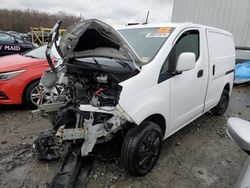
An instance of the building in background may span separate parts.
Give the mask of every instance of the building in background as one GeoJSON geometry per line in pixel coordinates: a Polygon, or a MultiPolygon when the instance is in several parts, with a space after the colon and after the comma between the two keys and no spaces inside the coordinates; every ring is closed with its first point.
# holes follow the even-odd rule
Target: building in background
{"type": "MultiPolygon", "coordinates": [[[[235,43],[236,47],[250,48],[250,0],[174,0],[172,19],[172,22],[190,22],[207,25],[223,29],[231,32],[234,36],[235,43]]],[[[239,59],[250,59],[250,51],[244,50],[236,50],[236,57],[239,59]]]]}

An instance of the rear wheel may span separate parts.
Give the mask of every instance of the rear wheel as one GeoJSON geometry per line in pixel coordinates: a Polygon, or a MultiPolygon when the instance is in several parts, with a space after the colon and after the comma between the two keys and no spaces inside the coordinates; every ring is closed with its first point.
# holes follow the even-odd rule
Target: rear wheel
{"type": "Polygon", "coordinates": [[[146,174],[153,168],[157,161],[159,157],[163,138],[163,134],[161,128],[156,124],[152,122],[148,121],[144,121],[141,125],[133,128],[128,131],[124,139],[121,154],[121,161],[124,167],[131,175],[136,176],[142,176],[146,174]]]}
{"type": "Polygon", "coordinates": [[[221,96],[219,103],[212,109],[211,110],[212,114],[218,116],[222,115],[223,114],[224,114],[228,107],[229,103],[229,91],[225,89],[224,89],[221,96]]]}
{"type": "Polygon", "coordinates": [[[29,107],[34,108],[35,108],[43,104],[51,102],[50,101],[50,94],[48,92],[44,91],[43,87],[39,85],[40,81],[38,80],[37,80],[28,85],[28,86],[25,91],[24,96],[25,102],[29,107]]]}

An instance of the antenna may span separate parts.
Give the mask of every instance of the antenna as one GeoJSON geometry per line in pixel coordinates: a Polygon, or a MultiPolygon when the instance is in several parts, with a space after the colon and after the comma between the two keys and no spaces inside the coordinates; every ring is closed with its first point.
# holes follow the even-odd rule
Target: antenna
{"type": "Polygon", "coordinates": [[[149,12],[148,10],[145,22],[144,21],[143,26],[144,24],[148,24],[149,12]]]}

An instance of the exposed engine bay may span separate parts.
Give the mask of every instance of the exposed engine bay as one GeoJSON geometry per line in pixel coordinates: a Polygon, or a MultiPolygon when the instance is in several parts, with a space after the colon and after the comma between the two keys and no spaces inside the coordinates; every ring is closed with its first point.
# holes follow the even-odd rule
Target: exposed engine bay
{"type": "MultiPolygon", "coordinates": [[[[119,99],[122,87],[119,83],[128,79],[139,73],[139,70],[135,63],[135,59],[132,53],[117,33],[108,31],[111,30],[101,23],[96,20],[92,20],[86,25],[85,21],[83,29],[85,29],[86,36],[81,31],[78,37],[71,36],[79,31],[78,25],[74,25],[65,32],[60,41],[60,47],[56,42],[58,39],[58,32],[61,23],[59,22],[54,26],[52,34],[46,50],[46,55],[51,69],[45,72],[40,82],[43,87],[51,93],[51,99],[52,103],[42,105],[34,112],[39,112],[42,116],[50,119],[54,127],[54,131],[53,140],[58,144],[62,144],[66,142],[76,143],[80,148],[80,152],[81,156],[87,156],[92,150],[95,144],[105,142],[111,139],[113,135],[125,125],[133,121],[129,115],[125,112],[119,104],[119,99]],[[51,58],[51,47],[54,42],[58,51],[62,58],[56,65],[51,58]],[[88,50],[85,42],[90,42],[88,38],[95,38],[95,44],[90,45],[88,50]],[[74,46],[76,50],[71,51],[74,46]],[[82,48],[80,44],[84,44],[82,48]]],[[[38,141],[34,145],[35,149],[42,148],[42,151],[51,150],[38,141]]],[[[43,158],[46,158],[46,154],[42,154],[43,158]]]]}
{"type": "MultiPolygon", "coordinates": [[[[40,107],[43,116],[51,119],[56,133],[56,139],[57,143],[61,143],[64,141],[72,141],[77,140],[82,142],[82,146],[81,155],[84,156],[88,155],[92,150],[95,144],[105,142],[111,139],[113,134],[123,127],[121,126],[128,122],[133,122],[120,107],[118,103],[120,94],[122,88],[119,84],[120,81],[126,77],[135,75],[137,71],[129,74],[125,72],[117,74],[113,73],[100,72],[94,69],[87,71],[83,68],[72,68],[73,64],[66,63],[66,69],[61,70],[62,72],[58,71],[57,75],[63,78],[58,80],[50,91],[53,99],[53,103],[44,105],[40,107]]],[[[49,69],[44,75],[41,81],[44,87],[48,89],[46,86],[48,79],[47,75],[53,74],[49,69]],[[44,83],[43,80],[47,80],[44,83]]]]}
{"type": "Polygon", "coordinates": [[[67,76],[67,83],[61,84],[56,85],[61,91],[60,96],[56,99],[62,102],[66,102],[77,105],[78,104],[90,104],[97,107],[106,106],[115,106],[118,102],[119,98],[119,94],[121,90],[121,86],[119,86],[117,82],[113,80],[109,80],[109,76],[106,74],[97,74],[99,73],[87,75],[79,73],[74,73],[67,76]]]}
{"type": "MultiPolygon", "coordinates": [[[[106,142],[111,139],[116,132],[122,128],[122,126],[131,121],[118,105],[119,98],[122,88],[119,84],[118,80],[114,79],[111,75],[106,73],[90,72],[87,73],[61,70],[61,72],[56,73],[61,77],[50,91],[53,99],[53,103],[41,106],[40,109],[43,116],[48,118],[51,120],[55,130],[50,134],[45,133],[40,135],[33,144],[35,151],[38,160],[58,160],[60,157],[57,152],[56,148],[65,148],[65,146],[70,145],[59,172],[55,175],[48,187],[74,187],[75,180],[83,165],[87,172],[90,168],[89,166],[92,162],[93,158],[86,158],[82,159],[83,156],[88,156],[92,151],[95,144],[106,142]]],[[[43,79],[48,80],[45,73],[41,83],[43,83],[43,79]]],[[[52,71],[47,71],[48,75],[50,75],[52,71]]],[[[42,85],[46,88],[45,84],[42,85]]]]}

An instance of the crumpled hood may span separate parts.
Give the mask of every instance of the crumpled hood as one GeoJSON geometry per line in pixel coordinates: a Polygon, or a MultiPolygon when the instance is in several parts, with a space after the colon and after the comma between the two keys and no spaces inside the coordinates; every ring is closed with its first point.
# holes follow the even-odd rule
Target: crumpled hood
{"type": "Polygon", "coordinates": [[[102,57],[113,58],[123,60],[133,61],[139,65],[142,64],[141,60],[117,31],[113,28],[107,24],[99,20],[95,19],[91,19],[89,20],[85,20],[75,24],[69,27],[63,35],[60,40],[60,44],[59,44],[63,57],[67,59],[81,57],[102,57]]]}
{"type": "Polygon", "coordinates": [[[0,58],[0,72],[7,72],[11,71],[18,70],[25,67],[36,65],[36,64],[45,61],[43,62],[47,62],[46,59],[38,59],[27,57],[21,55],[15,54],[16,55],[11,55],[5,56],[0,58]]]}

